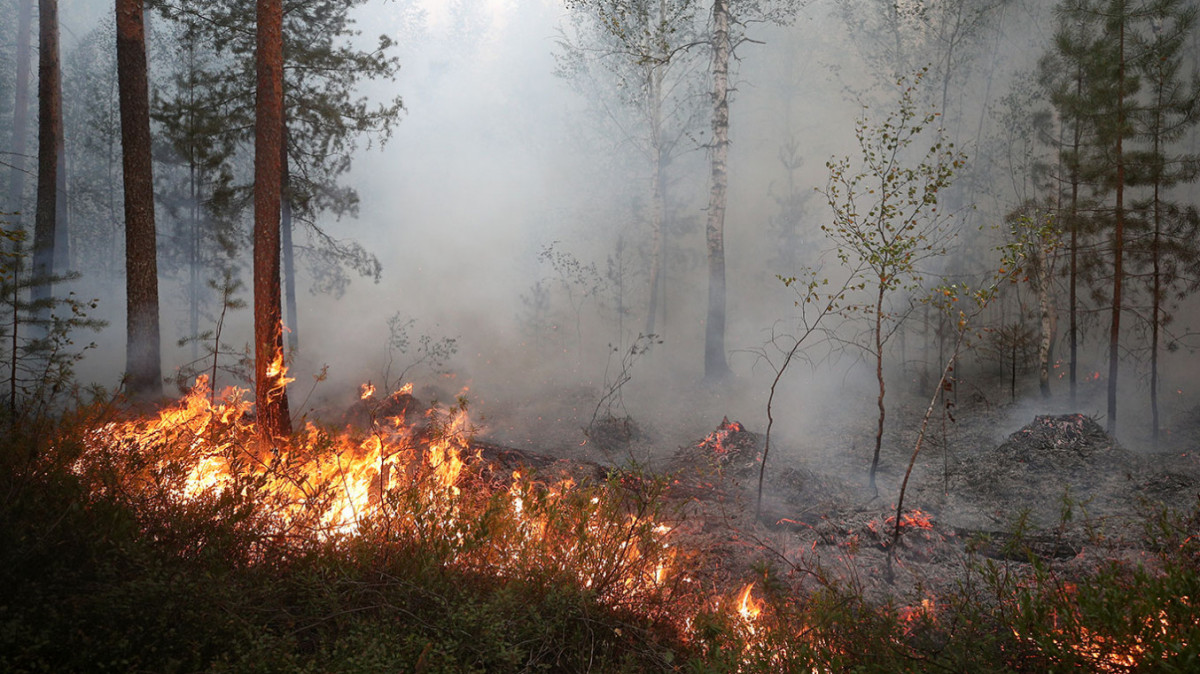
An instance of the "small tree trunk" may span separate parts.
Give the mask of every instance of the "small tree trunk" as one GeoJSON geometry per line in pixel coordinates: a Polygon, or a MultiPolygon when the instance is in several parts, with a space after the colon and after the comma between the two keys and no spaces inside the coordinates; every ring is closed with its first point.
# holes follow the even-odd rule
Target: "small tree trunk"
{"type": "Polygon", "coordinates": [[[280,279],[280,218],[282,175],[281,167],[283,115],[282,84],[282,0],[257,0],[256,107],[255,139],[254,236],[254,309],[256,402],[259,433],[267,441],[285,438],[290,434],[290,418],[284,373],[280,279]]]}
{"type": "Polygon", "coordinates": [[[885,286],[881,279],[879,287],[876,306],[875,331],[875,341],[876,373],[878,385],[878,393],[877,404],[879,414],[873,456],[869,474],[869,487],[878,497],[878,489],[876,483],[876,476],[881,453],[882,439],[884,431],[886,414],[885,401],[885,380],[883,372],[883,329],[882,310],[885,293],[885,286]]]}
{"type": "Polygon", "coordinates": [[[116,0],[117,51],[123,159],[127,304],[127,372],[129,393],[136,397],[150,397],[162,394],[155,223],[148,87],[143,0],[116,0]]]}
{"type": "Polygon", "coordinates": [[[722,380],[730,374],[726,358],[724,341],[726,321],[726,284],[724,238],[724,225],[727,195],[727,161],[729,141],[728,74],[730,56],[729,17],[727,0],[714,0],[712,12],[713,28],[712,44],[713,108],[713,141],[711,165],[711,181],[706,232],[708,259],[709,285],[705,348],[705,379],[711,381],[722,380]]]}

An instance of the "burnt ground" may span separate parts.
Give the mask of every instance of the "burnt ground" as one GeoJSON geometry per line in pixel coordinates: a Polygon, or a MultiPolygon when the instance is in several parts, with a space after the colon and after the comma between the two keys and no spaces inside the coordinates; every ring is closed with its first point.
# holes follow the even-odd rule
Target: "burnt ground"
{"type": "Polygon", "coordinates": [[[800,441],[772,438],[761,512],[754,513],[765,429],[744,425],[734,416],[712,419],[705,433],[697,432],[697,421],[720,405],[698,405],[689,419],[602,419],[585,432],[577,424],[591,412],[586,391],[574,390],[557,397],[561,415],[539,414],[528,436],[497,434],[481,445],[494,455],[503,452],[507,464],[541,463],[551,475],[599,475],[607,470],[646,470],[671,477],[671,504],[684,514],[678,536],[707,557],[702,580],[719,589],[741,583],[753,575],[753,565],[764,559],[797,577],[815,578],[812,569],[854,585],[870,598],[908,603],[927,592],[961,581],[973,560],[988,556],[1020,565],[1035,557],[1069,571],[1091,569],[1108,560],[1144,557],[1143,528],[1148,516],[1163,508],[1190,513],[1200,500],[1200,409],[1174,416],[1171,434],[1158,449],[1124,447],[1093,417],[1044,405],[1055,413],[1039,413],[1033,406],[998,405],[976,396],[960,401],[951,418],[934,412],[905,495],[902,537],[893,544],[896,499],[927,401],[893,395],[878,478],[879,496],[867,489],[866,474],[873,442],[874,406],[856,411],[843,402],[830,402],[820,415],[822,423],[800,441]]]}

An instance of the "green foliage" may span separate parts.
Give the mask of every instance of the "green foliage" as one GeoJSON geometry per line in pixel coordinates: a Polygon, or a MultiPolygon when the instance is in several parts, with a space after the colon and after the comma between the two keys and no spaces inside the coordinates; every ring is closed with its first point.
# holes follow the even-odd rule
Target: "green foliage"
{"type": "MultiPolygon", "coordinates": [[[[380,261],[358,243],[334,239],[317,224],[323,213],[341,217],[358,213],[358,192],[342,183],[360,146],[386,142],[404,107],[399,97],[376,104],[357,93],[363,80],[392,80],[400,68],[391,38],[382,34],[372,47],[356,47],[360,33],[349,14],[361,1],[307,0],[284,7],[284,96],[289,184],[288,196],[296,220],[306,225],[308,245],[296,244],[297,253],[312,265],[315,291],[341,293],[348,283],[346,269],[378,281],[380,261]]],[[[197,171],[200,181],[182,201],[194,209],[198,198],[215,224],[235,223],[250,202],[251,178],[248,173],[254,118],[254,4],[233,1],[161,0],[152,4],[175,29],[184,53],[167,94],[156,101],[155,116],[167,137],[176,161],[197,171]]],[[[198,215],[194,211],[182,224],[195,228],[198,215]]],[[[197,234],[207,236],[203,230],[179,238],[184,245],[197,234]]],[[[229,237],[222,233],[215,242],[225,244],[229,237]]]]}
{"type": "Polygon", "coordinates": [[[860,145],[859,171],[855,172],[849,157],[826,162],[831,175],[823,192],[833,212],[833,222],[822,226],[822,230],[836,246],[839,259],[848,267],[861,260],[868,266],[870,275],[862,280],[884,293],[901,289],[914,290],[922,280],[921,263],[945,253],[945,244],[950,234],[945,214],[939,211],[939,194],[950,185],[955,172],[965,165],[966,157],[938,133],[926,149],[913,156],[911,148],[938,119],[938,112],[919,112],[916,93],[927,70],[920,70],[914,76],[900,78],[896,84],[901,94],[896,109],[875,126],[865,115],[856,122],[856,136],[860,145]]]}
{"type": "Polygon", "coordinates": [[[96,308],[98,300],[80,300],[72,290],[67,295],[34,299],[34,289],[47,284],[59,284],[78,279],[78,274],[57,275],[47,278],[34,276],[29,270],[28,255],[23,249],[24,231],[10,229],[0,220],[0,238],[11,243],[0,257],[0,351],[3,388],[0,398],[5,403],[0,415],[10,432],[22,423],[38,427],[51,420],[63,398],[75,393],[74,367],[96,343],[90,342],[81,346],[74,342],[82,331],[100,331],[107,323],[87,316],[88,311],[96,308]]]}

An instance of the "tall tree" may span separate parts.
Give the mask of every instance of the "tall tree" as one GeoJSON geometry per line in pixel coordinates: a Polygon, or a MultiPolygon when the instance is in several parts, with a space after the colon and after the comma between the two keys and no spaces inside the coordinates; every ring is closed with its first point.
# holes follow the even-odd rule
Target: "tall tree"
{"type": "Polygon", "coordinates": [[[116,0],[117,53],[123,160],[127,305],[127,386],[130,394],[139,397],[160,395],[162,390],[162,376],[160,350],[157,258],[149,109],[149,94],[145,40],[143,0],[116,0]]]}
{"type": "Polygon", "coordinates": [[[711,20],[712,132],[710,189],[706,229],[706,239],[708,258],[708,298],[705,334],[704,367],[706,380],[722,380],[730,374],[725,351],[726,307],[727,290],[726,281],[724,234],[728,184],[727,167],[729,140],[729,68],[732,49],[730,30],[731,17],[728,0],[713,0],[711,20]]]}
{"type": "Polygon", "coordinates": [[[39,282],[33,289],[33,301],[43,307],[38,317],[42,321],[48,320],[49,305],[48,300],[52,295],[51,279],[55,272],[55,255],[60,213],[60,188],[63,168],[60,163],[63,140],[61,73],[59,55],[58,0],[39,0],[38,165],[37,195],[32,262],[34,278],[39,282]]]}
{"type": "Polygon", "coordinates": [[[1138,135],[1147,147],[1133,158],[1151,194],[1134,206],[1145,213],[1150,226],[1149,240],[1135,241],[1130,256],[1146,270],[1141,274],[1148,288],[1150,306],[1148,315],[1150,376],[1149,389],[1153,441],[1158,442],[1160,429],[1159,391],[1160,387],[1159,357],[1163,342],[1162,332],[1171,319],[1177,295],[1196,288],[1200,275],[1192,271],[1200,257],[1200,244],[1195,240],[1200,224],[1195,207],[1177,203],[1170,198],[1170,190],[1180,185],[1195,183],[1200,175],[1200,154],[1173,149],[1200,120],[1200,78],[1184,78],[1184,49],[1197,24],[1197,6],[1188,0],[1161,0],[1150,4],[1151,33],[1138,36],[1134,46],[1148,57],[1140,60],[1142,77],[1148,88],[1146,104],[1137,121],[1138,135]]]}
{"type": "Polygon", "coordinates": [[[1125,196],[1127,159],[1124,144],[1126,137],[1130,135],[1129,122],[1133,96],[1137,88],[1136,81],[1131,79],[1127,64],[1128,27],[1129,21],[1127,0],[1113,0],[1106,11],[1105,32],[1108,38],[1116,42],[1114,90],[1111,100],[1114,107],[1111,116],[1102,118],[1101,137],[1111,141],[1113,169],[1112,183],[1115,194],[1112,237],[1113,268],[1109,341],[1109,368],[1107,386],[1107,403],[1106,426],[1109,433],[1116,432],[1118,373],[1120,360],[1119,343],[1124,283],[1125,232],[1126,222],[1125,196]]]}
{"type": "Polygon", "coordinates": [[[709,31],[712,120],[712,135],[709,148],[711,163],[709,200],[707,212],[706,235],[708,266],[708,298],[705,331],[704,359],[706,380],[717,381],[727,378],[730,373],[725,350],[727,295],[725,255],[725,228],[728,182],[728,163],[730,116],[729,109],[731,89],[729,82],[731,61],[738,46],[746,42],[745,26],[755,23],[768,22],[783,25],[792,20],[798,7],[798,0],[712,0],[709,31]]]}
{"type": "Polygon", "coordinates": [[[282,0],[257,0],[255,140],[254,177],[254,259],[253,270],[256,404],[259,432],[266,439],[286,438],[290,433],[290,417],[283,360],[283,333],[280,285],[280,224],[283,142],[283,15],[282,0]]]}
{"type": "Polygon", "coordinates": [[[1096,228],[1085,220],[1084,213],[1092,207],[1081,192],[1086,186],[1082,171],[1083,151],[1095,141],[1091,118],[1098,104],[1090,99],[1095,94],[1090,86],[1089,57],[1099,36],[1095,28],[1076,10],[1079,4],[1061,3],[1056,12],[1059,24],[1054,35],[1052,50],[1039,60],[1039,81],[1056,113],[1057,129],[1048,131],[1042,138],[1058,149],[1058,164],[1053,179],[1057,182],[1058,202],[1058,220],[1065,225],[1068,234],[1067,249],[1069,259],[1067,272],[1068,296],[1068,385],[1072,404],[1077,399],[1080,331],[1079,331],[1081,260],[1087,236],[1096,228]]]}
{"type": "MultiPolygon", "coordinates": [[[[325,213],[338,217],[357,214],[358,196],[353,188],[340,184],[361,141],[386,141],[403,106],[398,96],[376,106],[355,93],[362,80],[393,78],[400,65],[390,53],[393,42],[384,35],[372,50],[356,46],[351,10],[364,0],[294,0],[283,6],[284,112],[289,183],[286,195],[296,225],[306,235],[282,253],[286,258],[294,254],[308,261],[315,291],[341,293],[348,283],[347,269],[378,280],[381,264],[360,244],[331,237],[317,221],[325,213]]],[[[253,18],[247,3],[236,0],[168,0],[158,6],[166,18],[193,27],[198,44],[212,46],[216,57],[201,64],[200,86],[186,89],[187,95],[200,95],[199,105],[222,111],[220,139],[247,146],[254,107],[245,96],[256,76],[248,65],[254,62],[253,18]]],[[[248,186],[236,180],[229,185],[235,197],[248,186]]],[[[237,208],[244,200],[233,197],[219,203],[237,208]]],[[[295,295],[295,276],[286,278],[290,294],[295,295]]],[[[214,214],[224,220],[236,219],[236,213],[214,214]]]]}

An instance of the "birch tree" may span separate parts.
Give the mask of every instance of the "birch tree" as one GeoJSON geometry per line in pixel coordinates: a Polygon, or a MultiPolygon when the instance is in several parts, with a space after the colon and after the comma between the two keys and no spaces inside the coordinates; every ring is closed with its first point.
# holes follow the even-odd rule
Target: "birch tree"
{"type": "Polygon", "coordinates": [[[966,156],[942,139],[935,126],[938,113],[918,110],[917,93],[924,71],[898,80],[899,98],[896,110],[875,124],[864,114],[854,126],[859,148],[858,161],[845,157],[828,161],[829,178],[823,191],[832,212],[832,220],[821,229],[835,246],[841,263],[860,279],[856,289],[867,294],[867,299],[847,310],[869,324],[866,337],[857,344],[873,361],[878,389],[877,401],[878,415],[869,480],[870,489],[878,495],[876,480],[886,420],[885,345],[899,324],[901,315],[891,304],[895,293],[916,291],[923,277],[922,264],[944,253],[950,234],[948,215],[940,208],[939,195],[950,186],[955,173],[965,165],[966,156]],[[924,150],[912,147],[924,138],[927,130],[935,136],[924,150]]]}

